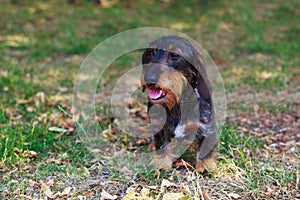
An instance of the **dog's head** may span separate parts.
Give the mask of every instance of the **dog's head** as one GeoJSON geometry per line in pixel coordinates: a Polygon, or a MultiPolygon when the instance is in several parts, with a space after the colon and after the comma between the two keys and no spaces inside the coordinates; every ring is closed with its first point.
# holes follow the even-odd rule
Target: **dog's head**
{"type": "Polygon", "coordinates": [[[204,66],[204,62],[201,53],[196,50],[188,40],[177,36],[169,36],[160,38],[150,43],[146,50],[144,51],[142,59],[143,71],[141,81],[143,91],[147,89],[148,91],[148,99],[153,104],[160,104],[165,105],[170,108],[178,104],[182,94],[186,85],[190,85],[193,89],[202,99],[207,100],[211,98],[210,92],[206,78],[206,74],[204,66]]]}

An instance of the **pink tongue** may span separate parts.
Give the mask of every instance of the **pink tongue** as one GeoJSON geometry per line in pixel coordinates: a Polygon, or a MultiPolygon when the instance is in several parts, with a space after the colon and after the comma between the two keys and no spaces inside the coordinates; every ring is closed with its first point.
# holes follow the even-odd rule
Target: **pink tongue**
{"type": "Polygon", "coordinates": [[[164,95],[164,94],[163,90],[157,89],[150,89],[149,87],[148,92],[148,94],[149,98],[153,99],[157,99],[164,95]]]}

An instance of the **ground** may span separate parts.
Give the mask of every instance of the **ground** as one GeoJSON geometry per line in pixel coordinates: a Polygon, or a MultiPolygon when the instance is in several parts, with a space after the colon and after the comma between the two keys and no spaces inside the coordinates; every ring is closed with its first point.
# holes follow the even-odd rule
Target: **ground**
{"type": "MultiPolygon", "coordinates": [[[[299,152],[300,142],[300,61],[299,57],[300,47],[300,4],[297,0],[285,1],[177,1],[104,1],[100,4],[88,0],[76,1],[12,1],[6,0],[1,3],[0,34],[0,106],[0,180],[0,199],[177,199],[300,199],[300,156],[299,152]],[[170,28],[184,33],[196,40],[206,49],[219,68],[225,84],[227,99],[227,112],[225,124],[219,134],[218,161],[218,173],[197,174],[189,162],[183,160],[171,170],[152,170],[141,172],[126,168],[118,169],[100,159],[96,159],[93,152],[104,153],[104,149],[88,148],[80,136],[80,125],[72,119],[80,119],[72,109],[73,86],[79,67],[90,51],[103,40],[127,29],[150,26],[170,28]]],[[[101,128],[101,134],[107,141],[119,143],[119,147],[134,151],[141,150],[151,142],[147,139],[137,140],[128,136],[118,129],[115,118],[109,110],[109,106],[104,103],[109,97],[109,91],[119,75],[140,62],[138,53],[132,57],[125,57],[112,64],[114,68],[106,73],[102,84],[106,87],[97,89],[97,122],[101,128]]],[[[146,117],[143,112],[144,106],[138,104],[130,107],[141,118],[146,117]]],[[[82,102],[88,98],[81,94],[82,102]]]]}

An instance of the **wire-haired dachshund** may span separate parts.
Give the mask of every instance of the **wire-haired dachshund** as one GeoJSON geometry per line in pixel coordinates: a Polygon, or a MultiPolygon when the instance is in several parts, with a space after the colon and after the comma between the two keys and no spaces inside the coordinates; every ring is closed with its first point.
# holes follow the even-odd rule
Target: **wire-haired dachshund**
{"type": "Polygon", "coordinates": [[[167,169],[171,167],[173,161],[181,155],[181,150],[185,150],[193,141],[192,147],[197,151],[195,167],[197,171],[202,172],[206,169],[210,171],[215,171],[217,167],[216,160],[217,136],[217,131],[215,123],[212,96],[212,90],[206,74],[204,60],[201,53],[186,39],[176,36],[166,36],[151,42],[144,52],[142,59],[143,69],[141,78],[142,90],[148,92],[148,112],[150,119],[150,126],[157,132],[154,136],[154,145],[156,149],[156,156],[154,163],[157,167],[167,169]],[[165,118],[159,108],[164,108],[165,118]]]}

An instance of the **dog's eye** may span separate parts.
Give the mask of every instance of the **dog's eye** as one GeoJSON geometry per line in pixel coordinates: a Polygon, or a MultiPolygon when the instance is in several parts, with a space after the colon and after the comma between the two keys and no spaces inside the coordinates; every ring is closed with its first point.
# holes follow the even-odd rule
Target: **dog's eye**
{"type": "Polygon", "coordinates": [[[180,56],[177,54],[172,52],[169,54],[169,58],[172,60],[177,60],[180,56]]]}
{"type": "Polygon", "coordinates": [[[153,59],[155,55],[156,54],[152,51],[150,51],[148,55],[151,59],[153,59]]]}

